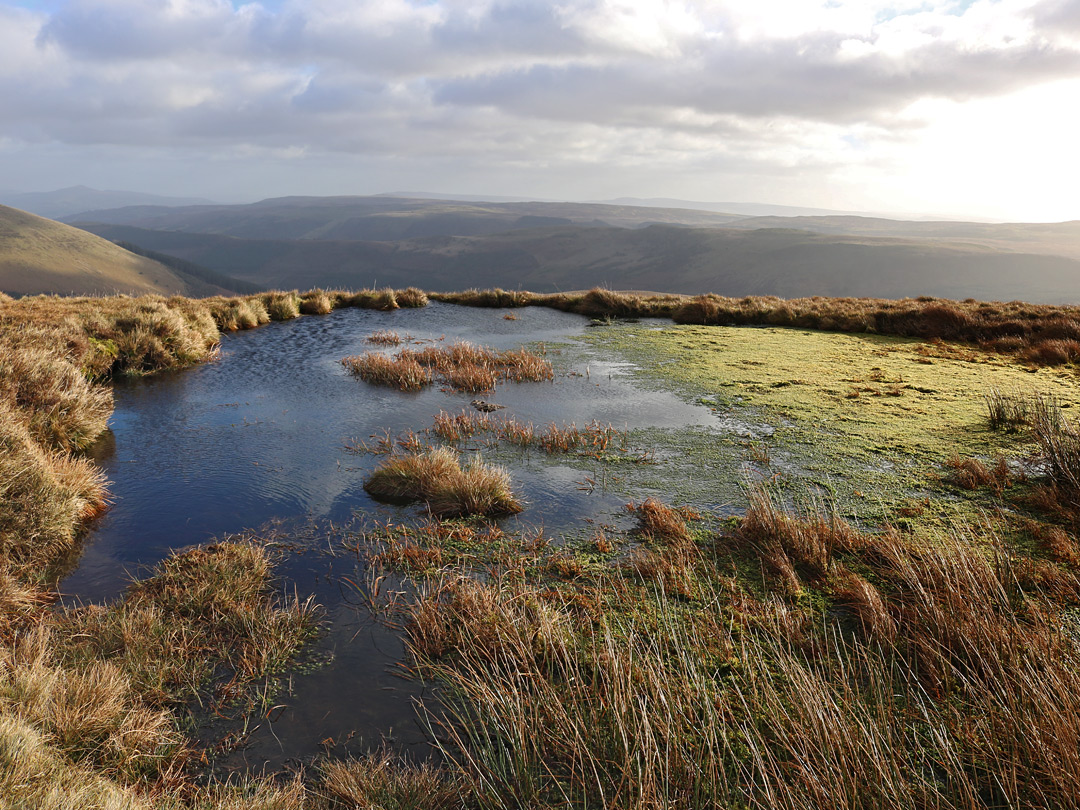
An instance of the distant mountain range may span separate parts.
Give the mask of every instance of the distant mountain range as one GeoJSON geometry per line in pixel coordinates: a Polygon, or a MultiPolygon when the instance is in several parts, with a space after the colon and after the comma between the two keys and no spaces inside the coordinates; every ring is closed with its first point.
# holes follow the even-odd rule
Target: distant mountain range
{"type": "MultiPolygon", "coordinates": [[[[789,297],[808,295],[898,297],[929,296],[1064,303],[1080,302],[1080,222],[1044,224],[920,221],[810,211],[794,207],[631,198],[595,203],[524,200],[453,199],[421,194],[274,198],[244,205],[176,204],[183,200],[72,188],[54,194],[99,204],[117,193],[138,203],[75,213],[65,218],[82,229],[170,265],[165,269],[182,279],[156,285],[171,290],[245,290],[257,287],[361,287],[376,284],[444,290],[494,286],[545,291],[596,286],[689,293],[714,292],[734,296],[768,294],[789,297]],[[689,207],[651,206],[651,201],[689,207]]],[[[67,277],[39,275],[41,289],[65,292],[122,288],[116,280],[103,287],[100,277],[80,286],[70,278],[73,256],[68,254],[67,277]]],[[[34,287],[23,270],[22,292],[34,287]]]]}
{"type": "Polygon", "coordinates": [[[23,211],[0,205],[0,291],[16,296],[45,293],[85,295],[123,293],[203,296],[246,291],[254,286],[225,278],[218,273],[182,263],[171,257],[163,257],[171,266],[142,255],[138,255],[93,234],[23,211]]]}
{"type": "Polygon", "coordinates": [[[689,293],[712,292],[734,296],[767,294],[790,297],[807,295],[897,297],[925,295],[1065,303],[1080,301],[1080,223],[1020,224],[903,221],[859,216],[747,216],[702,210],[602,203],[453,201],[411,197],[280,197],[249,205],[170,208],[143,206],[96,212],[79,226],[110,239],[121,240],[189,260],[238,278],[273,287],[415,285],[435,290],[497,286],[545,291],[596,286],[689,293]]]}
{"type": "Polygon", "coordinates": [[[0,204],[23,210],[52,219],[60,219],[71,215],[100,209],[136,205],[184,206],[210,203],[211,201],[198,198],[173,197],[124,191],[97,190],[84,186],[75,186],[48,192],[22,192],[0,191],[0,204]]]}

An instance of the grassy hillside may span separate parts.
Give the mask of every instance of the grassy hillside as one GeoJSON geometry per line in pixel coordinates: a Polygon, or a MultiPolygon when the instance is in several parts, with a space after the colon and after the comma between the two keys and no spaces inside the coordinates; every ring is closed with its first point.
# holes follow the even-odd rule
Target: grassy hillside
{"type": "Polygon", "coordinates": [[[115,293],[208,295],[228,293],[231,289],[187,273],[175,271],[154,260],[134,254],[101,238],[81,230],[16,209],[0,206],[0,290],[13,295],[49,293],[86,295],[115,293]]]}
{"type": "Polygon", "coordinates": [[[1007,252],[976,243],[820,234],[788,229],[744,230],[658,226],[635,229],[569,226],[521,230],[478,237],[434,237],[397,241],[292,240],[244,239],[219,235],[171,232],[110,225],[86,225],[92,232],[192,261],[226,274],[271,287],[415,285],[436,291],[493,286],[550,291],[605,285],[619,289],[642,289],[693,294],[808,296],[820,295],[898,298],[922,295],[1061,303],[1076,301],[1080,262],[1068,257],[1007,252]]]}

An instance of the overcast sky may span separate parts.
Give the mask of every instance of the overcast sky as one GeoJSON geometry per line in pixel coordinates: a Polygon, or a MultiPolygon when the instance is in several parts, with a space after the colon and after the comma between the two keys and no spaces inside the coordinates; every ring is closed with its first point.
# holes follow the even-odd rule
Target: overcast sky
{"type": "Polygon", "coordinates": [[[844,209],[972,215],[1019,220],[1080,220],[1080,0],[989,0],[946,2],[903,0],[722,0],[693,2],[398,0],[280,0],[246,3],[206,0],[0,0],[0,189],[47,190],[76,184],[238,201],[287,194],[358,194],[406,190],[517,195],[580,200],[625,196],[765,202],[844,209]]]}

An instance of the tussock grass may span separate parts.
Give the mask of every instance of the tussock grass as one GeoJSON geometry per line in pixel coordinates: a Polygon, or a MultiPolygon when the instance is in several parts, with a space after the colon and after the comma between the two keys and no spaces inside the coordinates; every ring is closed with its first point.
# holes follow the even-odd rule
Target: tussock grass
{"type": "Polygon", "coordinates": [[[598,288],[584,293],[543,294],[494,290],[431,294],[437,300],[471,306],[492,307],[544,306],[597,318],[666,317],[680,324],[713,325],[773,325],[832,331],[873,333],[973,343],[987,350],[1017,355],[1024,361],[1040,365],[1059,365],[1080,360],[1080,306],[946,300],[929,297],[897,300],[813,297],[787,300],[770,296],[725,297],[711,294],[693,296],[623,293],[598,288]]]}
{"type": "Polygon", "coordinates": [[[272,321],[284,321],[293,319],[300,316],[299,297],[295,292],[273,292],[262,295],[262,301],[272,321]]]}
{"type": "Polygon", "coordinates": [[[106,504],[104,475],[90,461],[58,451],[47,450],[35,441],[17,413],[0,402],[0,552],[13,573],[28,581],[42,581],[49,577],[49,567],[74,547],[81,523],[100,512],[106,504]]]}
{"type": "Polygon", "coordinates": [[[313,630],[316,612],[310,601],[280,598],[272,589],[270,557],[262,546],[238,541],[198,548],[163,560],[152,577],[134,584],[121,601],[106,608],[89,607],[69,613],[65,620],[75,639],[66,652],[68,663],[75,665],[104,658],[120,665],[146,699],[157,705],[170,705],[197,696],[200,688],[217,677],[222,695],[230,696],[238,687],[282,668],[313,630]]]}
{"type": "Polygon", "coordinates": [[[429,763],[415,765],[404,761],[390,753],[382,752],[363,759],[325,763],[323,767],[323,787],[332,799],[332,807],[363,808],[378,808],[388,810],[448,810],[462,807],[463,785],[444,771],[429,763]]]}
{"type": "Polygon", "coordinates": [[[1080,502],[1080,426],[1067,420],[1056,400],[1051,397],[1037,397],[1032,400],[1032,422],[1034,435],[1053,483],[1073,498],[1075,503],[1080,502]]]}
{"type": "Polygon", "coordinates": [[[640,534],[651,540],[674,545],[685,545],[691,542],[690,534],[683,515],[655,498],[650,497],[639,504],[631,503],[626,505],[626,510],[636,516],[640,534]]]}
{"type": "Polygon", "coordinates": [[[399,334],[391,330],[378,330],[365,338],[366,342],[378,345],[396,346],[402,344],[402,339],[399,334]]]}
{"type": "Polygon", "coordinates": [[[982,395],[985,404],[989,425],[992,430],[1001,430],[1007,432],[1014,432],[1024,425],[1028,424],[1031,410],[1030,403],[1031,397],[1020,393],[1008,393],[995,388],[982,395]]]}
{"type": "Polygon", "coordinates": [[[553,365],[543,357],[523,349],[499,351],[459,341],[444,347],[427,347],[423,349],[403,349],[391,357],[373,352],[343,358],[342,362],[351,372],[370,383],[395,387],[401,390],[418,390],[437,380],[451,390],[472,393],[481,393],[493,390],[498,380],[508,380],[516,382],[553,380],[554,374],[553,365]]]}
{"type": "Polygon", "coordinates": [[[366,353],[361,355],[343,358],[341,362],[350,373],[369,383],[396,388],[402,391],[418,391],[428,386],[432,380],[432,372],[410,357],[391,357],[376,353],[366,353]]]}
{"type": "Polygon", "coordinates": [[[425,501],[433,515],[444,517],[471,515],[502,515],[520,512],[522,507],[511,490],[509,476],[504,468],[484,464],[477,456],[471,459],[467,466],[462,469],[456,452],[446,447],[437,447],[421,453],[389,458],[373,472],[364,485],[365,490],[376,499],[402,502],[425,501]]]}

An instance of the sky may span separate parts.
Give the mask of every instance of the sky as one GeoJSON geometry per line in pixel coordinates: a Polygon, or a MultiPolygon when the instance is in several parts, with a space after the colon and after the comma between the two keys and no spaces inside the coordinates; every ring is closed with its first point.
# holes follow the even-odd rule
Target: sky
{"type": "Polygon", "coordinates": [[[849,210],[1038,221],[1080,220],[1080,0],[699,0],[695,2],[596,0],[274,0],[246,3],[216,0],[0,0],[0,190],[39,191],[75,185],[241,201],[291,194],[363,194],[398,191],[507,195],[566,200],[648,197],[770,203],[849,210]]]}

